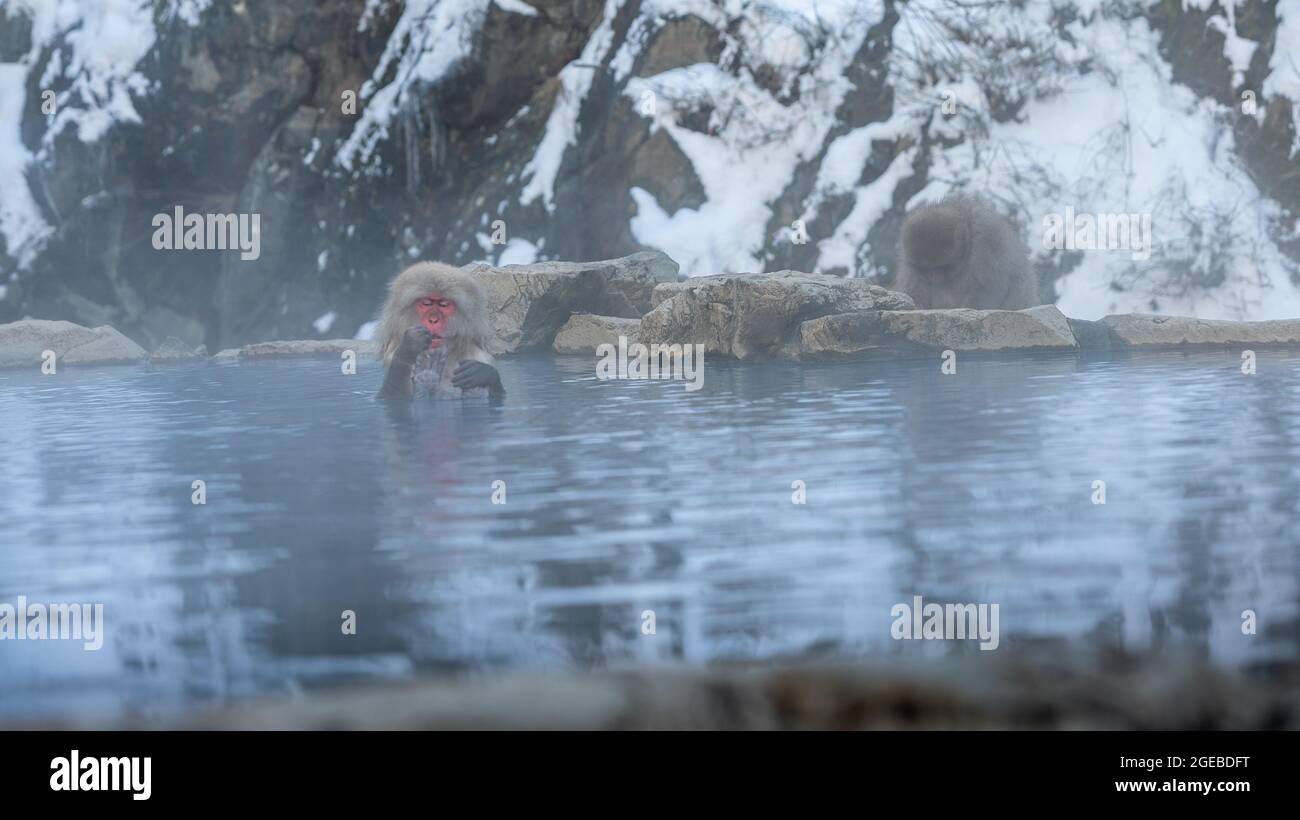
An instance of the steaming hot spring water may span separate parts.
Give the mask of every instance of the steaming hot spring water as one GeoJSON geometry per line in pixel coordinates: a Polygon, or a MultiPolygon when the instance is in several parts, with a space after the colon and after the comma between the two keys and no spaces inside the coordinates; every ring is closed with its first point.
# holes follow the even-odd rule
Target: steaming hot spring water
{"type": "Polygon", "coordinates": [[[182,712],[234,699],[432,672],[474,677],[509,670],[564,670],[638,665],[911,658],[962,652],[981,663],[979,642],[895,639],[896,606],[915,602],[998,604],[999,650],[1183,649],[1235,670],[1265,670],[1297,658],[1300,641],[1300,352],[1260,350],[1257,375],[1242,375],[1237,350],[1107,355],[964,356],[951,376],[934,360],[753,364],[709,359],[698,392],[679,381],[599,381],[591,358],[519,357],[499,361],[508,401],[423,401],[393,409],[372,399],[382,375],[372,362],[346,377],[334,359],[183,365],[0,372],[0,601],[103,603],[103,645],[95,652],[72,640],[0,641],[0,718],[182,712]],[[1254,634],[1242,634],[1245,609],[1258,619],[1254,634]],[[354,612],[355,635],[343,634],[344,611],[354,612]],[[207,503],[193,503],[201,479],[207,503]]]}

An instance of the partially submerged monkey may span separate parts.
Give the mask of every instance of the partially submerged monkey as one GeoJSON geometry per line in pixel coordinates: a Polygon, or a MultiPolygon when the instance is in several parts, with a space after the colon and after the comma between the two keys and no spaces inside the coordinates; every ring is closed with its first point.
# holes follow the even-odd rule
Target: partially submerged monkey
{"type": "Polygon", "coordinates": [[[438,262],[420,262],[402,271],[391,282],[377,332],[385,365],[385,376],[378,397],[384,399],[410,399],[420,394],[441,398],[480,395],[484,391],[497,402],[506,394],[491,355],[485,350],[492,332],[489,320],[486,290],[471,274],[438,262]]]}
{"type": "Polygon", "coordinates": [[[898,265],[894,288],[911,296],[919,309],[933,308],[1024,309],[1040,304],[1038,285],[1029,264],[1028,249],[1013,225],[990,205],[979,198],[957,194],[910,212],[904,220],[898,246],[898,265]]]}

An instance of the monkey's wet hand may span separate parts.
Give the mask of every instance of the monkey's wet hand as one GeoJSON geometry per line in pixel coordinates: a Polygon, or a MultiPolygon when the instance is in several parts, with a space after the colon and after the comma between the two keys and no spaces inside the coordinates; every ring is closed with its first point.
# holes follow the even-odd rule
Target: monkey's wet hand
{"type": "Polygon", "coordinates": [[[462,390],[468,390],[481,387],[486,388],[495,393],[502,390],[501,378],[498,372],[492,365],[473,360],[466,360],[461,362],[452,375],[452,385],[462,390]]]}
{"type": "Polygon", "coordinates": [[[396,360],[404,364],[414,364],[419,355],[429,348],[434,335],[422,325],[416,325],[409,328],[404,334],[395,356],[396,360]]]}

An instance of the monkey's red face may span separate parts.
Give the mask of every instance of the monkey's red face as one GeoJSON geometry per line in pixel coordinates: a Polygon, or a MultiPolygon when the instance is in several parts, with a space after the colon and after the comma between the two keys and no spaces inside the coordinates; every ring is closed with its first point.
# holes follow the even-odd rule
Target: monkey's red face
{"type": "Polygon", "coordinates": [[[454,333],[451,329],[451,319],[457,309],[455,302],[438,294],[429,294],[415,302],[415,309],[419,317],[420,323],[434,336],[430,345],[430,349],[439,347],[454,333]]]}

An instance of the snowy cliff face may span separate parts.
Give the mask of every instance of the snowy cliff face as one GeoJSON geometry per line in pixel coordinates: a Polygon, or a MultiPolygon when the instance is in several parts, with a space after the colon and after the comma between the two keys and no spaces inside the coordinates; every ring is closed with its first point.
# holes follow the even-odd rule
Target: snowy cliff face
{"type": "Polygon", "coordinates": [[[941,0],[467,0],[0,0],[0,322],[28,315],[116,326],[148,345],[170,335],[218,346],[271,338],[353,335],[372,315],[387,279],[408,260],[516,262],[599,259],[654,247],[672,255],[689,275],[786,268],[890,280],[898,227],[907,208],[956,188],[981,192],[1021,223],[1043,277],[1043,296],[1079,319],[1132,310],[1240,318],[1300,317],[1300,140],[1300,0],[1266,2],[1038,0],[983,5],[941,0]],[[260,214],[261,256],[244,261],[237,252],[155,250],[151,219],[179,206],[187,212],[260,214]],[[1078,214],[1143,214],[1151,219],[1152,251],[1044,249],[1044,219],[1071,210],[1078,214]]]}

